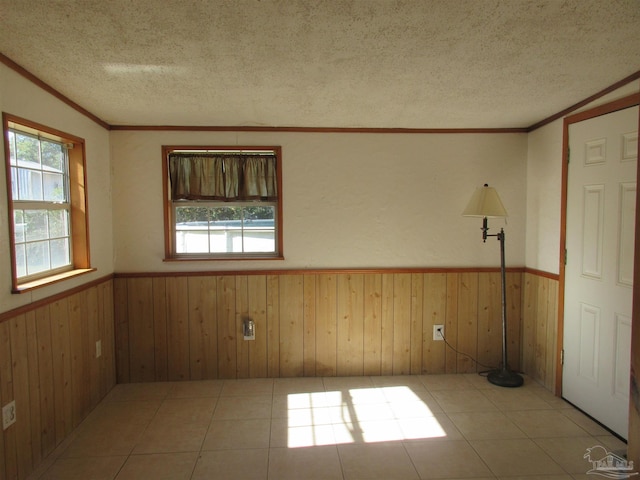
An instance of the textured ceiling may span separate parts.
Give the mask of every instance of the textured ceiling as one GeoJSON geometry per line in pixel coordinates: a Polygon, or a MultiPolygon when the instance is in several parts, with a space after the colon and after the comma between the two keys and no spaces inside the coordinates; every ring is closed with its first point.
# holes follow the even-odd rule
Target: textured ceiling
{"type": "Polygon", "coordinates": [[[76,103],[111,125],[180,125],[411,128],[509,128],[530,126],[604,89],[640,69],[640,0],[119,0],[0,0],[0,52],[76,103]]]}

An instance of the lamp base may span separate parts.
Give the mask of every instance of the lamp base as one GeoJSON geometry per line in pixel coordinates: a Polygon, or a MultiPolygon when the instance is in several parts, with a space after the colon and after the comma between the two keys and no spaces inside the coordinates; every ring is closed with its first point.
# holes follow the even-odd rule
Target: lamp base
{"type": "Polygon", "coordinates": [[[513,388],[523,386],[523,377],[516,373],[505,369],[501,370],[495,370],[488,373],[487,378],[490,383],[500,386],[513,388]]]}

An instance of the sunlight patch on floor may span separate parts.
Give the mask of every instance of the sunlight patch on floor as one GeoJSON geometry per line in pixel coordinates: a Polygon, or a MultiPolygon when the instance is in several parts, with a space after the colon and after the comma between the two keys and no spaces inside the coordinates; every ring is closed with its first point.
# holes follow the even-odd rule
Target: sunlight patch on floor
{"type": "Polygon", "coordinates": [[[288,447],[292,448],[355,443],[371,443],[445,437],[446,433],[426,403],[408,387],[404,386],[361,388],[336,391],[288,394],[287,399],[288,447]]]}

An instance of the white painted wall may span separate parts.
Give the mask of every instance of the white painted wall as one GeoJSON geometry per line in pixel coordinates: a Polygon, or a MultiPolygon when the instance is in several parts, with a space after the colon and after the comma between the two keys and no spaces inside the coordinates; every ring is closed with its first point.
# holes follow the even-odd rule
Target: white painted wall
{"type": "MultiPolygon", "coordinates": [[[[527,174],[526,239],[526,266],[532,268],[555,274],[559,274],[560,248],[560,229],[562,170],[562,148],[563,120],[559,119],[528,134],[527,163],[526,170],[527,174]]],[[[635,81],[583,107],[579,111],[587,110],[633,94],[640,91],[640,81],[635,81]]]]}
{"type": "MultiPolygon", "coordinates": [[[[5,168],[0,169],[0,313],[114,272],[247,270],[252,269],[498,266],[498,246],[480,241],[480,220],[460,217],[473,189],[487,182],[498,189],[510,215],[506,225],[508,266],[524,266],[558,274],[560,217],[562,119],[526,134],[367,134],[211,132],[109,132],[0,63],[0,110],[86,139],[91,259],[98,272],[21,295],[10,294],[11,282],[5,168]],[[281,145],[283,149],[284,261],[164,262],[162,205],[161,144],[281,145]]],[[[638,80],[583,108],[587,109],[640,91],[638,80]]],[[[505,223],[500,220],[490,220],[493,234],[505,223]]]]}
{"type": "MultiPolygon", "coordinates": [[[[111,178],[109,132],[4,65],[0,63],[0,110],[85,139],[86,145],[89,206],[90,248],[92,266],[98,268],[96,272],[22,294],[11,294],[11,270],[9,242],[9,218],[7,198],[5,168],[0,168],[0,312],[7,311],[109,274],[114,271],[111,193],[111,178]]],[[[4,153],[4,137],[0,142],[1,149],[4,153]]]]}
{"type": "Polygon", "coordinates": [[[563,120],[560,119],[530,133],[528,137],[526,233],[526,266],[532,268],[555,274],[559,273],[560,223],[562,171],[562,130],[563,120]]]}
{"type": "MultiPolygon", "coordinates": [[[[494,238],[483,244],[481,240],[481,220],[462,217],[461,213],[475,188],[486,182],[497,188],[510,215],[506,229],[508,266],[524,266],[525,257],[526,167],[527,134],[358,134],[352,133],[142,132],[113,131],[111,135],[115,229],[116,272],[241,270],[248,269],[499,266],[499,246],[494,238]],[[283,154],[283,177],[284,261],[163,262],[164,251],[162,206],[161,145],[281,145],[283,154]]],[[[505,222],[494,219],[490,224],[494,234],[505,222]]]]}

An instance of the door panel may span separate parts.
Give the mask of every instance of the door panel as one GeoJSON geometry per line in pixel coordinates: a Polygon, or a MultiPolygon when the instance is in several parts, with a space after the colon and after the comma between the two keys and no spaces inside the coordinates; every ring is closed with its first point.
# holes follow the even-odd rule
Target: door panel
{"type": "Polygon", "coordinates": [[[598,378],[598,356],[599,350],[598,337],[598,333],[600,329],[600,309],[591,305],[581,304],[579,326],[579,353],[578,376],[588,381],[597,382],[598,378]]]}
{"type": "Polygon", "coordinates": [[[604,218],[604,197],[605,185],[585,185],[583,195],[583,204],[582,208],[583,212],[582,265],[582,274],[597,279],[602,278],[602,261],[604,218]]]}
{"type": "Polygon", "coordinates": [[[635,220],[636,184],[631,182],[629,183],[622,183],[620,186],[621,220],[620,233],[620,239],[618,253],[618,282],[629,287],[633,287],[634,259],[635,220]]]}
{"type": "Polygon", "coordinates": [[[625,315],[616,314],[616,341],[615,346],[616,366],[616,370],[614,388],[614,394],[628,401],[630,388],[629,373],[629,368],[623,367],[631,355],[631,346],[630,342],[631,334],[631,318],[625,315]]]}
{"type": "Polygon", "coordinates": [[[638,108],[634,107],[569,125],[570,162],[568,168],[566,243],[564,334],[563,397],[623,437],[627,438],[630,355],[630,323],[632,305],[637,153],[633,153],[633,147],[637,147],[638,108]]]}

